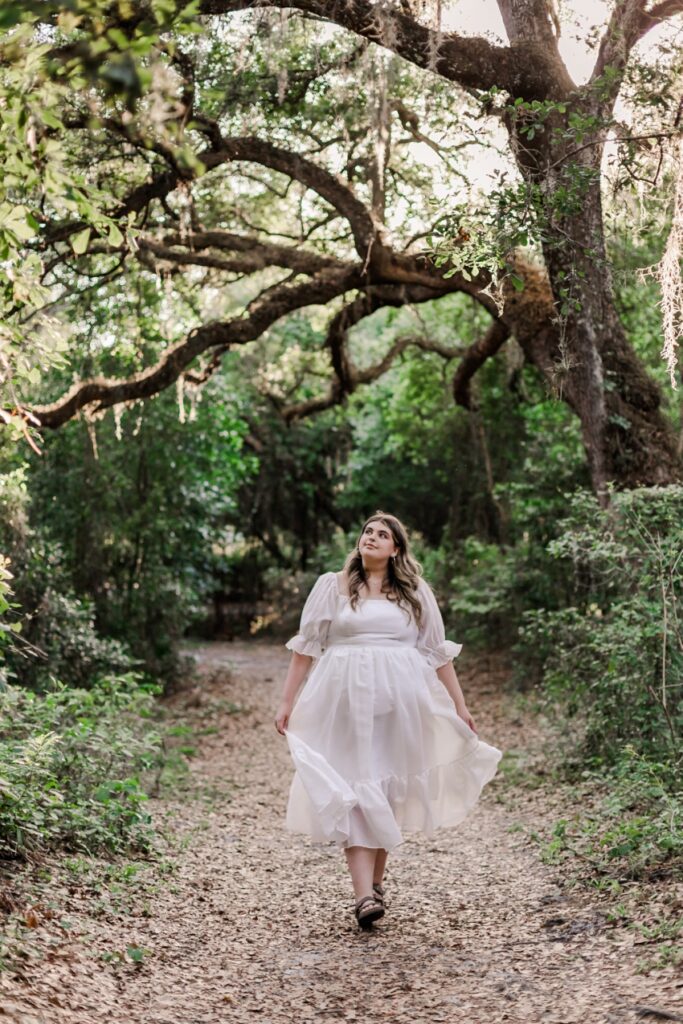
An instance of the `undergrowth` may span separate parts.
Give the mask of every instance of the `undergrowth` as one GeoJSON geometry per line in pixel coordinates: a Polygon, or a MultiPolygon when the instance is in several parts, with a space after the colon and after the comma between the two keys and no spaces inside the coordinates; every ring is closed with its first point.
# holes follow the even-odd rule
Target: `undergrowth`
{"type": "Polygon", "coordinates": [[[575,788],[582,810],[556,821],[542,853],[547,862],[571,861],[579,877],[589,884],[601,880],[607,884],[610,879],[619,883],[674,878],[683,879],[683,807],[680,772],[669,762],[657,762],[638,753],[632,745],[626,745],[620,758],[609,770],[583,770],[575,788]]]}
{"type": "Polygon", "coordinates": [[[162,741],[155,698],[160,689],[133,672],[97,680],[89,690],[56,684],[51,691],[40,695],[11,685],[0,692],[0,858],[23,858],[58,846],[70,851],[117,853],[127,849],[151,850],[155,833],[145,805],[147,799],[142,776],[153,769],[159,769],[163,760],[162,741]]]}

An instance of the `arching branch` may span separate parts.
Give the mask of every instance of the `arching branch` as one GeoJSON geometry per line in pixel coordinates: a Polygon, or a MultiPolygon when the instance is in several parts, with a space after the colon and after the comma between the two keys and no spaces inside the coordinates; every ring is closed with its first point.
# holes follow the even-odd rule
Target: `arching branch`
{"type": "Polygon", "coordinates": [[[340,260],[298,247],[288,246],[267,242],[255,235],[243,235],[221,230],[210,230],[184,233],[177,232],[164,234],[163,243],[169,246],[185,246],[192,251],[216,249],[234,252],[246,253],[256,261],[263,261],[262,266],[273,264],[308,273],[315,273],[327,267],[342,267],[346,265],[340,260]]]}
{"type": "Polygon", "coordinates": [[[349,222],[358,254],[364,259],[376,235],[376,226],[366,207],[341,180],[319,165],[299,155],[255,137],[225,138],[220,150],[206,154],[200,158],[208,170],[227,161],[241,161],[254,162],[286,175],[311,189],[338,211],[349,222]]]}
{"type": "MultiPolygon", "coordinates": [[[[180,265],[196,265],[237,273],[250,274],[272,266],[286,267],[298,273],[315,274],[326,268],[344,269],[351,266],[335,259],[292,247],[262,243],[258,238],[233,235],[236,244],[231,244],[225,239],[221,239],[222,244],[218,246],[211,241],[198,245],[193,239],[200,236],[167,235],[167,245],[147,237],[137,238],[137,245],[144,252],[148,252],[158,259],[180,265]],[[228,258],[206,253],[206,249],[218,247],[242,253],[239,257],[228,258]]],[[[204,235],[228,236],[228,232],[208,232],[204,235]]]]}
{"type": "Polygon", "coordinates": [[[398,354],[405,350],[410,343],[410,339],[404,338],[395,341],[385,355],[379,362],[361,370],[349,366],[347,374],[345,387],[338,376],[334,375],[327,390],[318,396],[282,407],[279,412],[288,423],[325,410],[341,403],[350,391],[360,384],[369,382],[377,378],[387,371],[398,354]]]}
{"type": "Polygon", "coordinates": [[[391,50],[418,67],[431,70],[443,77],[466,87],[485,90],[495,86],[527,99],[564,98],[573,86],[564,66],[543,42],[531,39],[507,47],[494,44],[482,37],[469,37],[428,28],[406,12],[402,6],[363,0],[336,0],[332,3],[321,0],[201,0],[200,9],[203,14],[222,14],[265,7],[294,9],[316,16],[345,28],[366,39],[391,50]]]}
{"type": "MultiPolygon", "coordinates": [[[[411,346],[426,351],[434,351],[447,360],[457,358],[461,353],[461,349],[452,349],[421,336],[404,336],[394,341],[381,360],[367,367],[360,369],[354,367],[350,369],[350,379],[353,391],[359,385],[370,383],[386,373],[398,356],[411,346]]],[[[284,419],[289,422],[323,411],[341,403],[349,392],[342,389],[336,376],[326,391],[319,396],[282,407],[280,411],[284,419]]]]}
{"type": "Polygon", "coordinates": [[[382,358],[376,363],[362,369],[355,366],[350,358],[347,347],[349,329],[383,306],[400,305],[406,300],[395,288],[385,287],[362,294],[341,309],[330,321],[326,342],[330,353],[333,375],[326,391],[317,396],[280,407],[280,413],[287,422],[300,419],[342,403],[359,385],[373,381],[386,372],[397,357],[410,346],[437,353],[443,358],[450,360],[459,356],[463,357],[453,380],[453,390],[455,401],[466,408],[471,408],[469,382],[478,369],[487,359],[495,354],[510,335],[510,329],[496,319],[484,336],[465,350],[451,348],[420,335],[403,337],[395,340],[382,358]]]}
{"type": "MultiPolygon", "coordinates": [[[[358,253],[364,260],[376,239],[377,229],[371,215],[364,205],[343,182],[321,166],[299,155],[255,137],[221,138],[220,146],[208,148],[197,154],[198,160],[207,172],[228,162],[237,161],[254,162],[286,175],[314,191],[348,221],[358,253]]],[[[132,212],[141,212],[154,198],[164,198],[176,188],[181,178],[180,172],[165,170],[148,183],[137,187],[110,214],[118,219],[132,212]]],[[[63,241],[86,226],[82,220],[56,226],[45,234],[46,243],[63,241]]],[[[189,181],[196,176],[193,172],[188,171],[182,176],[189,181]]]]}
{"type": "Polygon", "coordinates": [[[472,409],[472,402],[470,390],[470,384],[473,376],[486,360],[497,353],[511,333],[508,327],[497,319],[491,325],[485,334],[471,345],[465,352],[461,361],[454,375],[452,385],[453,395],[456,403],[468,409],[472,409]]]}
{"type": "Polygon", "coordinates": [[[75,383],[62,397],[52,404],[33,407],[31,412],[40,427],[56,428],[71,419],[82,409],[97,413],[117,404],[150,397],[172,384],[197,357],[205,352],[244,344],[257,338],[280,317],[311,304],[325,303],[362,283],[358,268],[345,270],[325,270],[312,279],[297,285],[283,285],[270,291],[262,302],[254,306],[249,317],[239,316],[230,320],[204,325],[190,332],[186,338],[169,348],[155,365],[125,379],[108,379],[100,377],[75,383]]]}

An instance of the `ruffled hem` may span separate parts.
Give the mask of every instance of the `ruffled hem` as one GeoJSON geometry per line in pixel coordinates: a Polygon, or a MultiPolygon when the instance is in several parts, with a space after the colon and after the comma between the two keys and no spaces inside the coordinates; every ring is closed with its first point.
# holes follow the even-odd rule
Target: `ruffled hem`
{"type": "Polygon", "coordinates": [[[308,639],[302,634],[297,634],[285,643],[285,647],[291,651],[296,651],[297,653],[318,659],[322,656],[323,650],[320,643],[317,639],[308,639]]]}
{"type": "Polygon", "coordinates": [[[430,837],[437,828],[458,825],[476,805],[483,788],[495,775],[502,752],[478,740],[461,756],[446,763],[433,765],[420,772],[402,777],[390,775],[380,779],[346,782],[323,757],[288,731],[287,738],[296,769],[291,788],[285,825],[289,831],[308,834],[314,842],[333,842],[342,847],[361,846],[391,850],[404,841],[403,831],[421,831],[430,837]]]}

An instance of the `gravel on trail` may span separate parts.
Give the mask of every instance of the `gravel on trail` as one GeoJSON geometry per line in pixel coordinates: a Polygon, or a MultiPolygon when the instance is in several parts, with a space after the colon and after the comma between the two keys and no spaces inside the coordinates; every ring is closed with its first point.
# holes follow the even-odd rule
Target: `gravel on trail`
{"type": "MultiPolygon", "coordinates": [[[[307,838],[284,831],[284,814],[292,770],[286,742],[275,730],[274,717],[289,655],[279,643],[254,641],[207,644],[192,651],[202,677],[195,688],[178,693],[168,702],[191,723],[209,726],[191,763],[193,785],[185,796],[151,800],[153,814],[174,832],[174,867],[152,896],[141,893],[124,912],[93,916],[89,894],[74,887],[61,911],[72,923],[68,934],[46,915],[33,930],[39,953],[28,956],[20,974],[0,973],[0,1024],[200,1024],[352,1021],[393,1024],[498,1024],[627,1024],[642,1020],[683,1020],[683,984],[672,966],[646,975],[637,971],[642,954],[633,932],[611,926],[590,894],[567,888],[555,868],[543,864],[524,824],[525,809],[510,798],[510,786],[497,778],[486,788],[477,809],[457,828],[440,830],[430,839],[410,832],[389,859],[386,881],[387,914],[369,933],[359,931],[353,917],[353,893],[342,853],[332,846],[314,846],[307,838]],[[140,950],[140,963],[111,954],[111,950],[140,950]]],[[[520,719],[503,688],[501,668],[464,660],[458,673],[481,736],[507,752],[533,742],[533,725],[520,719]]]]}

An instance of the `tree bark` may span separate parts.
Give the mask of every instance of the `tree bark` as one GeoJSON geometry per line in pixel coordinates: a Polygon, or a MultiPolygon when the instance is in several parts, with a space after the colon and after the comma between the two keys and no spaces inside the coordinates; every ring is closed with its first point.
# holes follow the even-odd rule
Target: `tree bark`
{"type": "MultiPolygon", "coordinates": [[[[648,26],[643,22],[643,0],[618,0],[599,51],[596,72],[588,86],[577,90],[561,108],[550,112],[545,124],[531,139],[522,119],[509,112],[506,122],[519,169],[529,185],[538,189],[542,198],[543,253],[554,307],[553,331],[539,331],[529,345],[520,340],[530,360],[537,365],[552,388],[578,414],[593,487],[601,503],[607,503],[609,482],[621,487],[664,484],[681,479],[682,469],[676,448],[673,428],[661,412],[661,393],[627,339],[617,311],[606,248],[601,193],[601,162],[609,120],[631,49],[648,26]],[[587,132],[579,147],[570,128],[571,114],[600,126],[587,132]],[[615,73],[607,84],[596,82],[608,63],[615,73]]],[[[555,33],[553,0],[497,0],[511,45],[532,37],[540,40],[559,58],[555,33]]]]}

